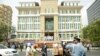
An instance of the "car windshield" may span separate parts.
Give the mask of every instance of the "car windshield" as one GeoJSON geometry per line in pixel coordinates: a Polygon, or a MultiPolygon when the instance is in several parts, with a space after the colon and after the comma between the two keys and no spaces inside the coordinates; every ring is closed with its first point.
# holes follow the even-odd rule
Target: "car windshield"
{"type": "Polygon", "coordinates": [[[0,49],[7,49],[7,47],[2,45],[0,45],[0,49]]]}

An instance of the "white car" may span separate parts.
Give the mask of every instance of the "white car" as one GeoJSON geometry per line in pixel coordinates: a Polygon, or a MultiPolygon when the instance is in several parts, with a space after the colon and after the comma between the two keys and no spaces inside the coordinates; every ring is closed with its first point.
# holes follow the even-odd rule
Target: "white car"
{"type": "Polygon", "coordinates": [[[5,46],[0,44],[0,56],[19,56],[18,52],[17,51],[17,50],[9,48],[8,48],[5,46]]]}

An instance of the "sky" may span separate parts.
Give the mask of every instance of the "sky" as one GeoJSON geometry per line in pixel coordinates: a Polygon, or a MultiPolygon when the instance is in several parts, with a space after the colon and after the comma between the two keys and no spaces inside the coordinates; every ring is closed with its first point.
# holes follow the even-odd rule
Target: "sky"
{"type": "MultiPolygon", "coordinates": [[[[17,16],[18,12],[16,8],[14,7],[18,6],[18,2],[25,1],[35,1],[40,2],[40,0],[0,0],[0,4],[3,4],[11,6],[13,11],[12,18],[12,25],[16,27],[17,25],[17,16]]],[[[86,10],[94,1],[95,0],[80,0],[82,5],[83,5],[83,7],[81,11],[82,11],[82,22],[83,26],[88,25],[87,15],[86,10]]],[[[62,1],[66,1],[64,0],[58,0],[58,4],[59,3],[62,1]]]]}

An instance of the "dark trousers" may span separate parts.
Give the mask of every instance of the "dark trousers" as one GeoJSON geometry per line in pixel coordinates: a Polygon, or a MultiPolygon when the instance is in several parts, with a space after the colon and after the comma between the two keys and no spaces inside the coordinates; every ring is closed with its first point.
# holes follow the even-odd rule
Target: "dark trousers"
{"type": "Polygon", "coordinates": [[[47,56],[47,52],[46,54],[42,54],[42,56],[47,56]]]}

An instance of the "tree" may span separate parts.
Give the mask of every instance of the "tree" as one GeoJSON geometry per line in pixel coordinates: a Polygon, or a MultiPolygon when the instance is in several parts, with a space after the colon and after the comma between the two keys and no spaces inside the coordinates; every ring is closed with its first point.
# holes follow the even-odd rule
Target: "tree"
{"type": "Polygon", "coordinates": [[[0,42],[5,39],[7,38],[8,33],[10,30],[10,26],[9,26],[3,22],[1,20],[0,22],[0,42]]]}
{"type": "Polygon", "coordinates": [[[96,20],[98,21],[95,21],[86,27],[83,28],[83,37],[84,39],[88,39],[92,41],[93,42],[100,42],[100,20],[96,20]]]}

